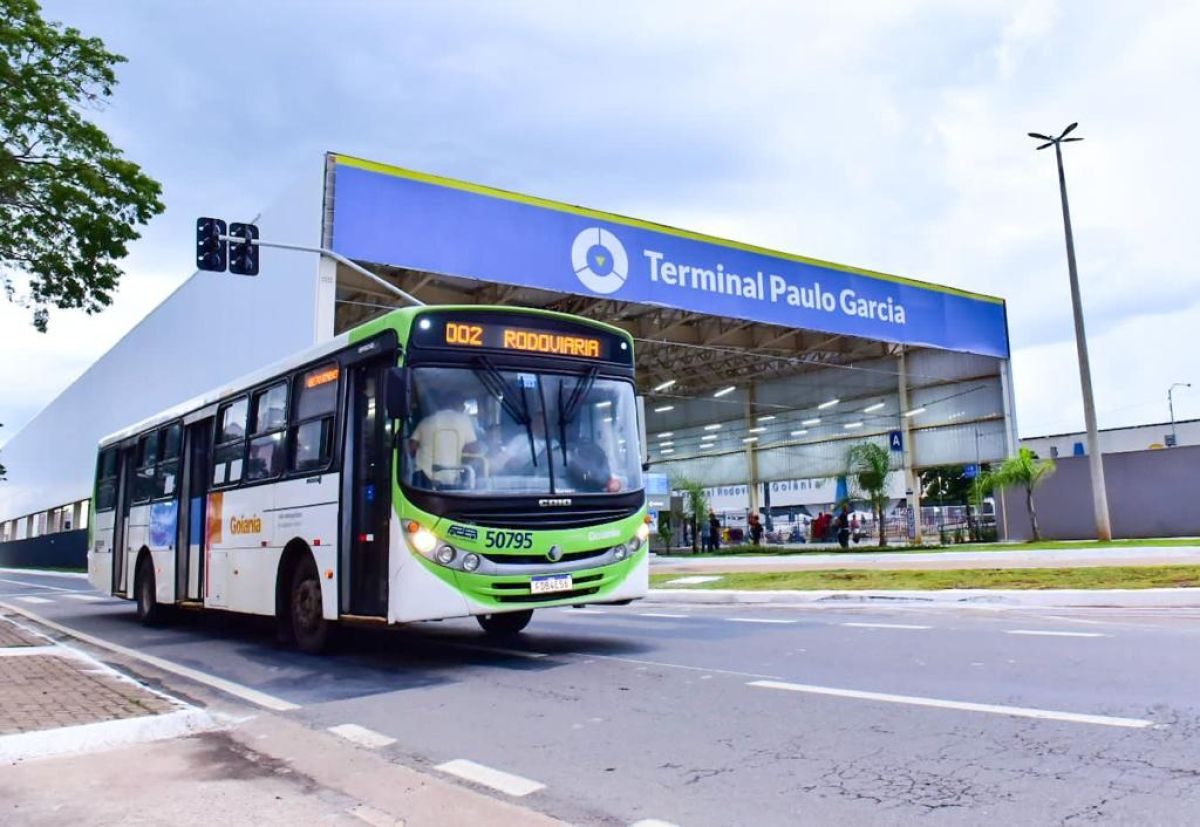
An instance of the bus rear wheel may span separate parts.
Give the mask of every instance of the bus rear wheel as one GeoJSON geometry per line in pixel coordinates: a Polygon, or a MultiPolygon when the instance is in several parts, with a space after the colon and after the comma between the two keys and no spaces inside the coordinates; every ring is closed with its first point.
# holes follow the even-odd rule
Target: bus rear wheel
{"type": "Polygon", "coordinates": [[[150,626],[159,625],[163,619],[164,608],[156,601],[156,584],[153,564],[148,557],[144,557],[139,563],[135,580],[136,613],[138,619],[143,625],[150,626]]]}
{"type": "Polygon", "coordinates": [[[533,615],[533,609],[513,612],[475,616],[478,622],[487,635],[502,637],[515,635],[521,632],[529,623],[533,615]]]}
{"type": "Polygon", "coordinates": [[[331,625],[323,616],[321,593],[321,584],[315,563],[309,558],[296,567],[293,573],[290,595],[289,608],[292,635],[298,648],[302,651],[314,654],[322,652],[327,647],[331,625]]]}

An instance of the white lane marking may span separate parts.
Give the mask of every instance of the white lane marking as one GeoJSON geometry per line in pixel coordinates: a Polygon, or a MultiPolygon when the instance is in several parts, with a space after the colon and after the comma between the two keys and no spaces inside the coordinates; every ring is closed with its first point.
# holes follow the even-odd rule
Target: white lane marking
{"type": "Polygon", "coordinates": [[[644,612],[639,614],[639,616],[644,617],[660,618],[677,619],[690,617],[686,614],[667,613],[659,612],[644,612]]]}
{"type": "Polygon", "coordinates": [[[968,702],[808,685],[766,680],[758,680],[747,684],[756,687],[855,699],[1012,716],[1129,728],[1145,728],[1155,725],[1152,721],[1146,720],[1002,705],[968,702]]]}
{"type": "Polygon", "coordinates": [[[436,766],[435,769],[450,774],[471,782],[485,786],[515,797],[521,797],[545,788],[544,784],[464,759],[455,759],[436,766]]]}
{"type": "Polygon", "coordinates": [[[846,627],[863,628],[896,629],[913,630],[928,630],[933,627],[927,625],[905,624],[878,623],[862,622],[844,622],[839,625],[846,627]]]}
{"type": "Polygon", "coordinates": [[[538,659],[548,657],[546,653],[469,643],[465,642],[444,640],[444,645],[460,649],[513,656],[531,659],[538,659]]]}
{"type": "Polygon", "coordinates": [[[102,596],[90,594],[67,594],[63,596],[64,598],[85,602],[104,602],[110,599],[102,596]]]}
{"type": "Polygon", "coordinates": [[[298,705],[241,684],[157,657],[140,652],[76,630],[17,606],[0,602],[0,607],[20,614],[40,624],[87,643],[145,663],[165,671],[211,687],[259,706],[276,711],[288,711],[300,708],[298,705]]]}
{"type": "Polygon", "coordinates": [[[797,620],[789,619],[755,618],[735,617],[728,617],[723,619],[729,622],[746,623],[779,624],[793,624],[798,622],[797,620]]]}
{"type": "Polygon", "coordinates": [[[29,604],[47,604],[53,602],[46,598],[34,596],[24,596],[15,598],[16,599],[29,604]]]}
{"type": "Polygon", "coordinates": [[[711,677],[711,674],[722,674],[740,677],[746,677],[770,679],[778,679],[778,676],[707,667],[694,666],[664,662],[590,653],[577,652],[568,654],[585,659],[597,659],[608,660],[645,666],[651,666],[701,672],[706,674],[701,677],[711,677]]]}
{"type": "Polygon", "coordinates": [[[597,615],[606,614],[606,611],[595,609],[579,608],[577,609],[573,608],[565,610],[569,614],[592,614],[597,615]]]}
{"type": "Polygon", "coordinates": [[[72,592],[80,592],[79,588],[69,588],[47,585],[44,584],[9,578],[0,578],[0,582],[4,582],[27,586],[38,589],[44,589],[53,591],[72,592]]]}
{"type": "Polygon", "coordinates": [[[1058,637],[1089,638],[1108,637],[1108,635],[1102,633],[1047,630],[1005,630],[1005,634],[1033,636],[1051,636],[1058,637]]]}
{"type": "Polygon", "coordinates": [[[0,573],[13,574],[20,574],[44,576],[86,579],[88,575],[86,572],[76,571],[59,571],[43,569],[27,568],[0,567],[0,573]]]}
{"type": "Polygon", "coordinates": [[[724,576],[715,576],[693,575],[673,579],[665,582],[665,585],[693,585],[722,580],[724,576]]]}
{"type": "Polygon", "coordinates": [[[352,723],[328,727],[329,731],[361,746],[376,749],[395,743],[396,739],[387,736],[367,728],[352,723]]]}

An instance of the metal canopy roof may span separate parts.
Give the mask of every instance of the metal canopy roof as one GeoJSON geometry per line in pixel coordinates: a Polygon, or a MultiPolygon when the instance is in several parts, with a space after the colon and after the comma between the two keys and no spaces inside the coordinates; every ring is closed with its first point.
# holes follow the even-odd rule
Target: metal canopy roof
{"type": "MultiPolygon", "coordinates": [[[[629,331],[636,339],[638,384],[643,393],[671,379],[690,391],[700,392],[749,379],[761,381],[786,377],[829,365],[847,365],[892,354],[899,345],[848,335],[837,335],[651,305],[563,293],[363,263],[366,267],[428,304],[487,304],[552,309],[608,322],[629,331]]],[[[353,270],[339,265],[337,272],[335,331],[339,333],[396,306],[394,297],[353,270]]]]}

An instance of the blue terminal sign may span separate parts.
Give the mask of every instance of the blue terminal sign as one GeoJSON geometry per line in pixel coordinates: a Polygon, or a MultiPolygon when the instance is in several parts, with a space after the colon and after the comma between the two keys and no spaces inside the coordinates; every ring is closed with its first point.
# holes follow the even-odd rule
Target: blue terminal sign
{"type": "Polygon", "coordinates": [[[353,259],[454,276],[731,317],[817,331],[1007,358],[1009,353],[1005,305],[1001,299],[786,254],[628,218],[392,167],[334,154],[332,249],[353,259]]]}

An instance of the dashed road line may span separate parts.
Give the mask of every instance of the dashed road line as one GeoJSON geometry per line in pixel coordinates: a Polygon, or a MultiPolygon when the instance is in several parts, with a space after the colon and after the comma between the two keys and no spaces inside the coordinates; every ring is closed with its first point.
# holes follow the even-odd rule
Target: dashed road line
{"type": "Polygon", "coordinates": [[[800,621],[793,619],[761,618],[735,617],[728,617],[723,619],[729,622],[746,623],[775,624],[793,624],[800,621]]]}
{"type": "Polygon", "coordinates": [[[958,701],[829,687],[815,686],[768,680],[749,681],[750,686],[803,693],[872,701],[1028,718],[1127,728],[1145,728],[1154,726],[1154,722],[1149,720],[1098,715],[1023,707],[958,701]]]}
{"type": "Polygon", "coordinates": [[[1092,638],[1109,637],[1106,634],[1094,632],[1081,632],[1049,630],[1030,630],[1021,629],[1017,630],[1004,630],[1005,634],[1029,636],[1045,636],[1060,637],[1083,638],[1092,638]]]}
{"type": "Polygon", "coordinates": [[[81,590],[77,588],[68,588],[37,583],[24,580],[20,580],[9,578],[0,578],[0,582],[4,582],[9,583],[26,586],[38,589],[44,589],[52,591],[71,592],[77,592],[81,590]]]}
{"type": "Polygon", "coordinates": [[[679,619],[684,619],[690,617],[688,614],[682,614],[658,612],[643,612],[638,614],[638,616],[656,618],[679,619]]]}
{"type": "Polygon", "coordinates": [[[15,599],[25,603],[34,604],[47,604],[53,602],[52,600],[46,598],[35,596],[23,596],[17,597],[15,599]]]}
{"type": "Polygon", "coordinates": [[[585,614],[600,615],[608,613],[598,609],[578,608],[570,608],[563,611],[569,614],[585,614]]]}
{"type": "Polygon", "coordinates": [[[499,770],[465,759],[455,759],[436,766],[437,770],[515,797],[522,797],[545,788],[544,784],[524,777],[499,770]]]}
{"type": "Polygon", "coordinates": [[[720,674],[738,677],[746,677],[778,680],[779,676],[723,669],[672,663],[610,655],[580,652],[567,653],[583,659],[591,659],[608,660],[644,666],[650,666],[698,672],[709,674],[720,674]]]}
{"type": "Polygon", "coordinates": [[[845,627],[883,629],[918,630],[928,630],[934,628],[928,625],[906,624],[877,623],[865,622],[844,622],[839,625],[845,627]]]}
{"type": "Polygon", "coordinates": [[[350,723],[329,727],[329,731],[361,746],[376,749],[391,745],[397,741],[395,739],[359,725],[350,723]]]}
{"type": "Polygon", "coordinates": [[[61,596],[65,598],[83,602],[106,602],[110,599],[99,595],[87,594],[67,594],[61,596]]]}
{"type": "Polygon", "coordinates": [[[162,670],[208,686],[261,707],[277,711],[287,711],[299,709],[299,705],[232,681],[123,646],[76,630],[15,605],[0,602],[0,607],[22,615],[42,625],[94,646],[137,660],[162,670]]]}

